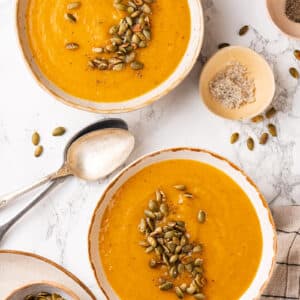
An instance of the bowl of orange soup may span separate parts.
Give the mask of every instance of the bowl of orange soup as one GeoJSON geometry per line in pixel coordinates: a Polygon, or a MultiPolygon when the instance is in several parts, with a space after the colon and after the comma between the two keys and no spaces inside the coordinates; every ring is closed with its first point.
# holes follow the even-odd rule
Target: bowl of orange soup
{"type": "Polygon", "coordinates": [[[272,217],[266,202],[254,183],[236,166],[224,158],[205,150],[186,148],[174,148],[149,154],[134,162],[113,179],[101,197],[93,215],[88,237],[89,257],[97,281],[107,299],[140,300],[204,299],[217,300],[256,299],[262,292],[270,277],[276,252],[276,237],[272,217]]]}
{"type": "Polygon", "coordinates": [[[183,80],[189,72],[196,61],[202,45],[204,33],[204,25],[201,1],[197,0],[110,0],[104,1],[82,0],[17,0],[17,27],[19,40],[25,59],[37,81],[59,100],[76,108],[103,113],[117,113],[135,110],[153,102],[167,93],[183,80]]]}

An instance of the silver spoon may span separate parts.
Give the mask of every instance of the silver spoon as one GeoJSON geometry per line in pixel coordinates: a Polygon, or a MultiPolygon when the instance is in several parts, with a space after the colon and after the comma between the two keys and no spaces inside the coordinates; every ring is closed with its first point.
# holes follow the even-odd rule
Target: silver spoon
{"type": "Polygon", "coordinates": [[[9,221],[0,227],[0,241],[11,226],[17,222],[20,218],[36,204],[55,187],[60,183],[68,176],[73,175],[82,179],[89,180],[96,180],[107,176],[124,163],[132,151],[134,146],[134,137],[128,130],[127,124],[123,121],[119,119],[108,119],[88,126],[76,134],[69,142],[65,148],[64,155],[64,162],[61,168],[56,172],[42,179],[36,183],[28,187],[1,197],[0,202],[4,206],[12,200],[37,187],[50,181],[50,185],[33,200],[28,205],[9,221]]]}

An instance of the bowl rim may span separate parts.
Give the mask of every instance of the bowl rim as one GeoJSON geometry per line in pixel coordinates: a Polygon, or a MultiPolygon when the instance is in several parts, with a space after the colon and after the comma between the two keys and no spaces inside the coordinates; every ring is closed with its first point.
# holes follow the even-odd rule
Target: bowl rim
{"type": "Polygon", "coordinates": [[[274,73],[270,65],[267,61],[264,56],[249,47],[240,45],[230,45],[230,46],[217,50],[213,55],[209,57],[209,58],[202,68],[201,73],[199,78],[198,89],[200,96],[201,99],[207,109],[213,114],[223,119],[232,120],[248,120],[257,115],[261,113],[269,107],[272,102],[273,101],[276,90],[276,85],[274,73]],[[272,89],[272,97],[270,97],[269,101],[267,101],[260,111],[253,114],[249,114],[249,115],[242,118],[233,118],[219,114],[213,110],[210,106],[209,107],[204,99],[204,98],[202,90],[203,90],[203,79],[203,72],[206,67],[207,64],[214,59],[216,55],[218,55],[223,52],[229,51],[234,49],[238,49],[246,51],[255,55],[263,60],[267,68],[272,76],[272,86],[269,88],[272,89]]]}
{"type": "MultiPolygon", "coordinates": [[[[195,1],[198,5],[199,11],[201,18],[199,21],[200,25],[200,29],[199,38],[196,50],[192,55],[189,64],[181,73],[167,88],[148,99],[146,99],[140,103],[129,107],[110,108],[96,108],[69,101],[42,83],[40,79],[31,66],[28,58],[25,53],[25,49],[21,39],[19,22],[18,17],[20,9],[20,2],[24,0],[16,0],[15,5],[15,29],[17,37],[17,44],[24,62],[31,75],[41,88],[57,100],[66,105],[73,108],[85,111],[102,114],[113,114],[124,113],[138,110],[155,102],[167,94],[179,85],[187,76],[191,71],[195,64],[203,46],[205,31],[204,12],[202,2],[201,0],[195,1]]],[[[164,83],[177,69],[188,49],[191,39],[191,37],[184,54],[173,71],[160,85],[164,83]]],[[[125,101],[114,102],[120,104],[132,101],[138,97],[134,97],[125,101]]],[[[97,102],[86,99],[81,99],[88,103],[97,103],[97,102]]],[[[47,80],[49,78],[41,71],[41,72],[47,80]]],[[[188,1],[189,10],[191,10],[190,2],[188,1]]],[[[153,90],[159,86],[157,86],[150,90],[153,90]]],[[[141,95],[144,95],[151,91],[149,91],[141,95]]],[[[98,102],[102,104],[107,102],[98,102]]],[[[52,84],[59,88],[56,84],[52,84]]],[[[67,93],[66,94],[73,96],[71,94],[67,93]]]]}
{"type": "Polygon", "coordinates": [[[66,269],[62,266],[47,258],[37,254],[18,250],[8,249],[0,249],[0,254],[13,254],[27,256],[44,262],[52,266],[61,271],[68,276],[73,280],[84,290],[85,290],[87,294],[89,294],[92,299],[97,300],[95,296],[87,286],[72,273],[66,269]]]}
{"type": "Polygon", "coordinates": [[[36,281],[28,283],[19,287],[18,287],[11,292],[4,300],[8,300],[17,293],[27,288],[32,287],[38,285],[48,285],[49,287],[56,288],[60,290],[66,294],[74,300],[80,300],[79,296],[75,294],[72,290],[56,282],[45,280],[47,281],[36,281]]]}
{"type": "Polygon", "coordinates": [[[152,152],[151,152],[140,157],[135,160],[119,172],[115,177],[111,179],[101,195],[95,208],[93,211],[89,227],[87,239],[88,247],[88,256],[91,267],[98,286],[107,299],[110,300],[110,299],[106,291],[101,282],[97,276],[96,267],[93,262],[92,256],[91,243],[92,238],[91,236],[93,227],[97,212],[99,208],[102,204],[106,196],[109,191],[115,184],[128,170],[142,162],[145,159],[160,155],[161,153],[172,152],[188,151],[202,153],[210,155],[214,158],[218,159],[227,163],[231,167],[240,173],[256,191],[261,202],[263,206],[267,210],[268,216],[268,220],[272,228],[273,234],[273,253],[272,262],[267,279],[264,283],[262,283],[259,289],[259,293],[253,300],[259,297],[265,288],[268,284],[271,278],[276,263],[277,245],[277,237],[275,223],[271,211],[265,198],[260,191],[257,186],[251,178],[239,167],[228,159],[212,151],[200,148],[192,147],[172,147],[170,148],[166,148],[152,152]]]}
{"type": "Polygon", "coordinates": [[[293,39],[297,41],[300,41],[300,36],[290,34],[283,30],[273,18],[270,11],[270,4],[269,6],[270,0],[265,0],[265,5],[267,12],[268,17],[271,22],[279,31],[281,33],[287,37],[291,39],[293,39]]]}

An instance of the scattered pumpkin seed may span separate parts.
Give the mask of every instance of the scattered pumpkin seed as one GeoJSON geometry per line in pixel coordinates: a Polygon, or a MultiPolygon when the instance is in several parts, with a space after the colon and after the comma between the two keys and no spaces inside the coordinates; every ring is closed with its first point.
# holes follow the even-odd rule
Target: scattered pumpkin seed
{"type": "Polygon", "coordinates": [[[239,138],[239,133],[236,132],[232,134],[230,140],[231,144],[233,144],[237,142],[239,138]]]}
{"type": "Polygon", "coordinates": [[[181,184],[176,185],[172,186],[177,190],[181,191],[185,191],[186,190],[186,186],[181,184]]]}
{"type": "Polygon", "coordinates": [[[249,137],[247,140],[247,146],[250,151],[253,151],[254,149],[254,142],[253,138],[249,137]]]}
{"type": "Polygon", "coordinates": [[[184,197],[189,198],[193,198],[193,195],[191,193],[185,192],[183,195],[184,197]]]}
{"type": "Polygon", "coordinates": [[[289,70],[290,73],[293,78],[298,79],[299,77],[299,73],[297,69],[293,67],[292,66],[289,70]]]}
{"type": "Polygon", "coordinates": [[[248,25],[244,25],[246,26],[241,27],[239,31],[239,35],[241,36],[245,35],[248,31],[249,30],[249,26],[248,25]]]}
{"type": "Polygon", "coordinates": [[[39,145],[40,146],[37,146],[34,152],[35,157],[40,157],[43,152],[43,146],[39,145]]]}
{"type": "Polygon", "coordinates": [[[263,121],[264,120],[264,116],[262,115],[258,115],[254,117],[250,120],[254,123],[258,123],[263,121]]]}
{"type": "Polygon", "coordinates": [[[58,127],[57,127],[52,131],[52,135],[55,136],[60,136],[65,135],[63,134],[67,131],[66,130],[64,127],[60,126],[58,127]]]}
{"type": "Polygon", "coordinates": [[[40,140],[40,136],[38,132],[34,132],[32,136],[32,144],[36,146],[37,145],[39,144],[40,140]]]}
{"type": "Polygon", "coordinates": [[[273,124],[268,124],[268,128],[269,132],[273,137],[277,137],[277,129],[275,125],[273,124]]]}
{"type": "Polygon", "coordinates": [[[67,43],[65,46],[66,49],[69,50],[75,50],[79,49],[79,44],[78,43],[70,42],[71,43],[67,43]]]}
{"type": "Polygon", "coordinates": [[[300,60],[300,50],[294,50],[294,55],[297,60],[300,60]]]}
{"type": "Polygon", "coordinates": [[[271,107],[266,113],[266,117],[269,119],[273,117],[274,117],[277,112],[275,108],[273,107],[271,107]]]}
{"type": "Polygon", "coordinates": [[[77,1],[78,2],[71,2],[67,4],[67,9],[70,10],[77,9],[81,7],[81,2],[77,1]]]}
{"type": "Polygon", "coordinates": [[[104,48],[102,47],[93,47],[92,50],[92,52],[99,54],[104,52],[104,48]]]}
{"type": "Polygon", "coordinates": [[[230,46],[230,44],[228,43],[222,43],[218,45],[218,49],[220,49],[230,46]]]}
{"type": "Polygon", "coordinates": [[[76,17],[72,14],[71,13],[67,13],[64,15],[66,20],[72,23],[76,23],[77,21],[76,17]]]}
{"type": "Polygon", "coordinates": [[[199,223],[205,223],[206,219],[206,212],[202,210],[201,209],[198,213],[198,216],[197,216],[199,223]]]}
{"type": "Polygon", "coordinates": [[[264,145],[267,143],[269,137],[268,133],[263,133],[260,138],[259,140],[259,144],[264,145]]]}

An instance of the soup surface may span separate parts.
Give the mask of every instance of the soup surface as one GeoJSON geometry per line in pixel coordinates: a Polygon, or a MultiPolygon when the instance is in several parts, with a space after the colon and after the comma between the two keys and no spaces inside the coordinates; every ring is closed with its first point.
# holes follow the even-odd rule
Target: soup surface
{"type": "MultiPolygon", "coordinates": [[[[122,300],[160,300],[177,299],[173,291],[160,291],[158,287],[158,279],[163,273],[162,268],[151,269],[148,262],[154,254],[146,254],[144,249],[138,244],[143,238],[143,234],[139,232],[138,226],[150,199],[154,197],[154,191],[159,188],[165,192],[170,208],[170,213],[168,220],[184,220],[191,240],[203,244],[203,251],[201,255],[204,261],[204,273],[207,283],[203,291],[207,300],[236,300],[245,292],[255,275],[261,258],[262,248],[262,236],[259,222],[255,211],[249,199],[240,187],[230,178],[222,172],[206,164],[188,160],[169,160],[149,166],[130,178],[117,192],[104,213],[100,233],[99,246],[102,263],[107,277],[111,285],[122,300]],[[181,193],[172,186],[184,183],[191,194],[195,195],[193,199],[181,197],[181,193]],[[197,219],[198,210],[204,210],[207,215],[205,223],[200,224],[197,219]]],[[[175,281],[180,284],[182,274],[175,281]]],[[[183,299],[195,299],[189,295],[183,299]]]]}
{"type": "Polygon", "coordinates": [[[117,102],[124,101],[143,94],[154,88],[168,78],[178,65],[186,50],[190,36],[190,14],[187,0],[156,0],[151,6],[152,12],[150,16],[151,32],[151,40],[146,48],[138,48],[136,52],[138,61],[144,63],[144,69],[137,71],[133,70],[128,66],[121,71],[106,70],[106,71],[95,70],[88,67],[88,58],[95,58],[91,48],[105,45],[111,36],[108,32],[110,27],[119,22],[125,13],[114,8],[112,0],[95,1],[89,0],[81,0],[81,7],[71,12],[77,20],[75,24],[66,20],[67,6],[72,0],[29,0],[27,18],[27,30],[33,55],[39,67],[49,80],[65,91],[77,97],[98,102],[117,102]],[[78,43],[80,47],[76,51],[65,50],[65,44],[71,42],[78,43]]]}

